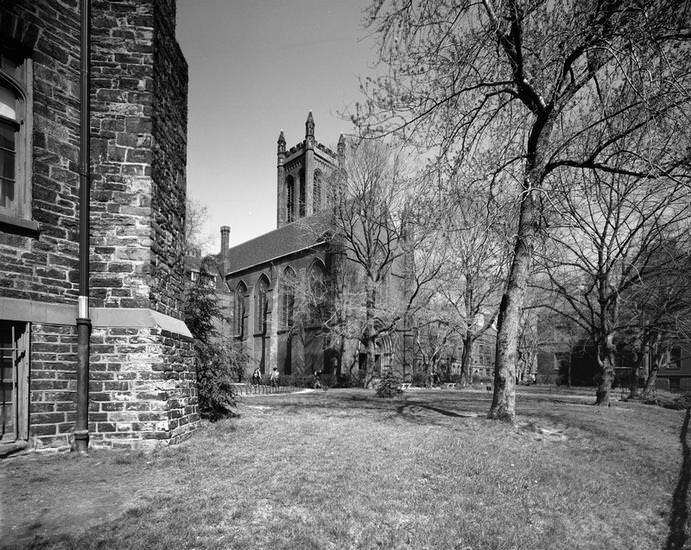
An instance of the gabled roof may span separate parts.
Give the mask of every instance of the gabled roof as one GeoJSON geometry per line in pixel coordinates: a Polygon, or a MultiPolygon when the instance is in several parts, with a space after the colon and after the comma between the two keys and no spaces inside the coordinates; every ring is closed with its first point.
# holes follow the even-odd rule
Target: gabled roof
{"type": "Polygon", "coordinates": [[[228,254],[228,276],[255,266],[261,265],[298,252],[320,246],[328,242],[327,234],[329,226],[324,215],[301,219],[229,249],[228,254]]]}

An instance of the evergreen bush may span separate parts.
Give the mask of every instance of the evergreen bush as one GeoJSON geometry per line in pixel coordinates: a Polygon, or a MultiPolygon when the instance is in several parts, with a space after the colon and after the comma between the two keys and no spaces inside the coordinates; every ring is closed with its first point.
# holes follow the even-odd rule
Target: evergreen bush
{"type": "Polygon", "coordinates": [[[401,384],[401,380],[392,373],[389,369],[378,382],[376,389],[376,395],[380,397],[392,398],[402,393],[401,384]]]}
{"type": "Polygon", "coordinates": [[[234,415],[233,409],[236,405],[236,393],[233,384],[237,377],[242,361],[242,353],[232,343],[219,338],[219,334],[215,327],[215,320],[224,318],[212,280],[206,273],[202,272],[196,282],[187,289],[184,309],[185,321],[194,338],[199,407],[200,417],[215,421],[224,417],[234,415]]]}

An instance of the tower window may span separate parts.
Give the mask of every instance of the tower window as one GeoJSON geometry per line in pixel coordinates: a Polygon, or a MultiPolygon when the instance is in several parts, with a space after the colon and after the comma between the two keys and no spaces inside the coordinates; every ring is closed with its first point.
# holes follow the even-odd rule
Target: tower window
{"type": "Polygon", "coordinates": [[[294,179],[293,176],[288,176],[286,179],[286,206],[285,204],[286,212],[286,219],[287,223],[294,222],[294,211],[293,207],[294,203],[295,189],[294,179]]]}
{"type": "Polygon", "coordinates": [[[321,210],[322,204],[322,174],[320,170],[316,170],[314,175],[313,196],[313,210],[315,213],[321,210]]]}
{"type": "Polygon", "coordinates": [[[306,196],[306,192],[305,177],[304,170],[300,170],[299,175],[299,217],[305,217],[306,196]]]}

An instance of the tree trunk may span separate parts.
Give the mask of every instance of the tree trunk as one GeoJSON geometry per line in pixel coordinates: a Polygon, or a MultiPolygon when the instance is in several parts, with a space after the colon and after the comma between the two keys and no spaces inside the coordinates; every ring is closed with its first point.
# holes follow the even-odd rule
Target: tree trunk
{"type": "Polygon", "coordinates": [[[496,348],[496,358],[493,399],[488,418],[501,420],[513,423],[515,419],[515,380],[517,355],[520,333],[520,319],[530,272],[533,252],[539,222],[532,184],[527,184],[522,198],[513,260],[509,274],[507,288],[502,298],[499,312],[496,348]]]}
{"type": "Polygon", "coordinates": [[[652,399],[655,395],[657,375],[663,363],[666,363],[667,350],[661,351],[660,348],[660,338],[659,334],[652,345],[653,357],[643,391],[641,397],[644,399],[652,399]]]}
{"type": "Polygon", "coordinates": [[[375,359],[375,311],[376,297],[374,284],[369,280],[366,284],[366,317],[365,336],[366,354],[365,377],[362,385],[366,388],[374,375],[373,371],[375,359]]]}
{"type": "Polygon", "coordinates": [[[636,356],[632,367],[631,374],[631,378],[629,386],[630,392],[629,399],[636,399],[640,397],[640,394],[638,382],[642,368],[643,361],[645,360],[645,353],[643,349],[636,351],[636,356]]]}
{"type": "Polygon", "coordinates": [[[604,337],[598,345],[598,361],[600,368],[600,372],[597,379],[596,400],[595,405],[602,406],[610,406],[610,393],[614,377],[615,371],[614,367],[615,363],[615,347],[613,343],[614,338],[614,334],[612,333],[604,337]]]}
{"type": "Polygon", "coordinates": [[[658,371],[657,363],[655,362],[651,367],[648,374],[641,396],[642,399],[649,399],[655,396],[655,392],[656,386],[656,382],[658,371]]]}
{"type": "Polygon", "coordinates": [[[471,382],[470,368],[471,364],[473,339],[469,330],[465,336],[463,342],[463,348],[461,360],[461,380],[466,382],[466,384],[470,384],[471,382]]]}

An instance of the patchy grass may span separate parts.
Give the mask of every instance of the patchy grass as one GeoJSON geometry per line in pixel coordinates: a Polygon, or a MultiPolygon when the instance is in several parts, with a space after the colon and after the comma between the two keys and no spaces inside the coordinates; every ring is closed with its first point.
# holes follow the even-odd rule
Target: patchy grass
{"type": "Polygon", "coordinates": [[[417,391],[392,400],[376,398],[372,392],[350,390],[250,397],[239,406],[242,417],[209,425],[185,443],[150,454],[93,452],[88,459],[66,455],[6,459],[2,484],[3,545],[42,548],[427,548],[494,549],[662,548],[668,538],[670,521],[681,514],[686,499],[671,498],[679,483],[682,458],[679,434],[685,413],[626,402],[604,409],[589,406],[591,395],[533,387],[518,390],[519,426],[512,427],[483,419],[489,407],[489,395],[483,391],[417,391]]]}

